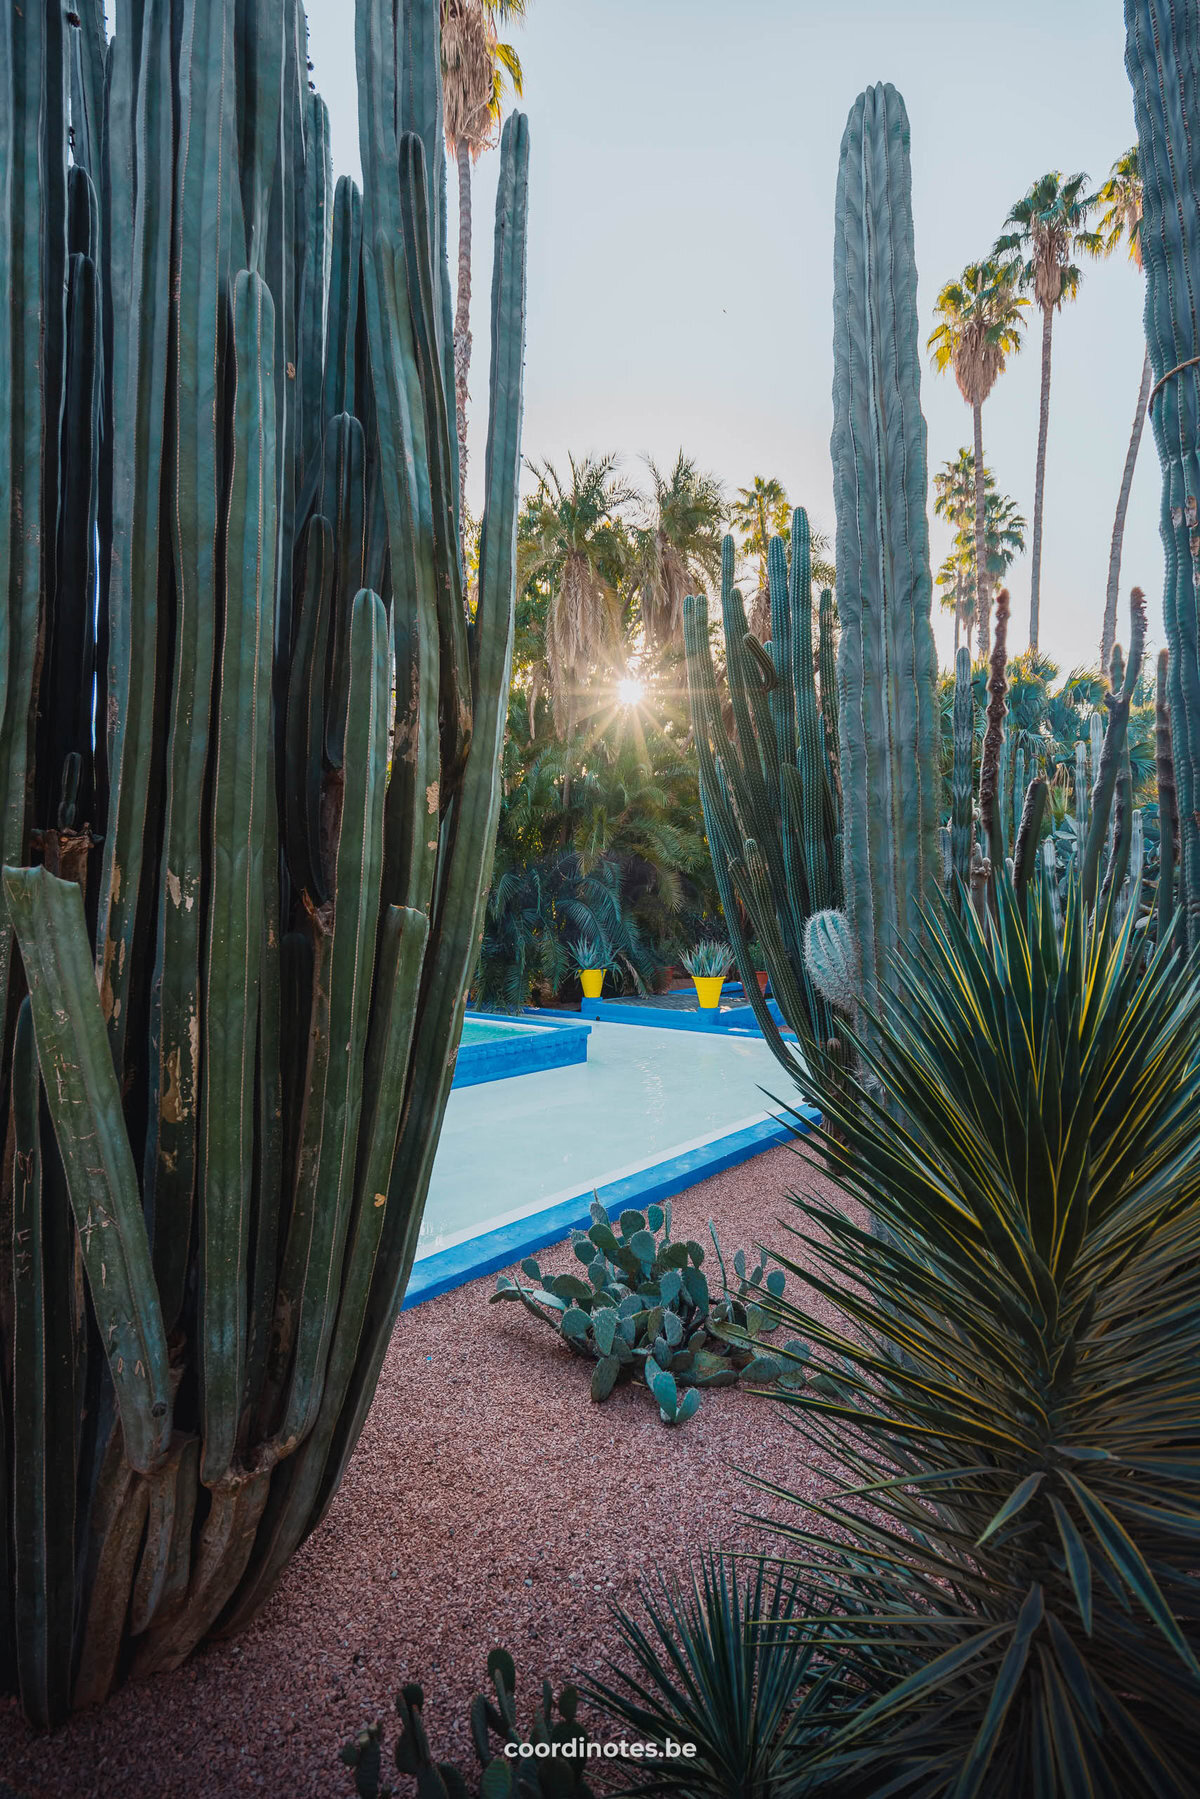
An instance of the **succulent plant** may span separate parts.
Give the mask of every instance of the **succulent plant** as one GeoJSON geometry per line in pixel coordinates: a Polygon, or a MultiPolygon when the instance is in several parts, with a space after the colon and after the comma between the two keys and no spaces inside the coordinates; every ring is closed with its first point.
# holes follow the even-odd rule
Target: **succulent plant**
{"type": "Polygon", "coordinates": [[[459,561],[437,0],[357,0],[362,189],[332,179],[327,108],[308,82],[299,0],[120,0],[112,7],[50,3],[0,7],[0,622],[7,679],[0,729],[0,1009],[5,1015],[0,1126],[23,1160],[6,1198],[0,1404],[0,1682],[41,1726],[103,1699],[120,1678],[177,1666],[214,1625],[228,1633],[252,1618],[331,1502],[365,1419],[412,1263],[478,938],[495,834],[511,654],[524,349],[527,122],[509,117],[498,157],[490,416],[477,604],[468,623],[459,561]]]}
{"type": "Polygon", "coordinates": [[[681,956],[682,966],[695,978],[723,978],[728,972],[733,962],[733,955],[730,946],[718,940],[708,939],[701,941],[681,956]]]}
{"type": "Polygon", "coordinates": [[[782,1295],[785,1277],[778,1269],[767,1273],[765,1250],[752,1266],[738,1249],[727,1269],[713,1225],[709,1225],[720,1283],[712,1288],[704,1268],[707,1253],[698,1241],[672,1238],[671,1202],[623,1211],[614,1225],[602,1203],[593,1200],[590,1229],[573,1233],[574,1254],[584,1272],[544,1275],[536,1258],[525,1258],[520,1267],[533,1286],[502,1274],[489,1302],[514,1300],[556,1331],[573,1354],[593,1361],[591,1399],[602,1403],[617,1384],[639,1376],[656,1399],[664,1424],[685,1423],[699,1407],[701,1388],[736,1385],[739,1381],[802,1386],[808,1346],[793,1341],[769,1353],[763,1342],[774,1330],[761,1302],[782,1295]]]}
{"type": "Polygon", "coordinates": [[[827,909],[810,917],[806,924],[804,938],[805,961],[814,983],[827,1001],[849,1015],[853,1014],[859,1000],[860,978],[857,945],[845,912],[834,909],[827,909]]]}
{"type": "Polygon", "coordinates": [[[767,553],[773,640],[764,646],[749,632],[741,593],[734,583],[735,547],[732,536],[723,542],[721,588],[726,664],[734,728],[729,730],[712,654],[707,599],[702,594],[685,599],[684,628],[690,702],[706,831],[721,903],[754,1017],[780,1064],[795,1078],[798,1058],[752,975],[760,968],[770,971],[772,993],[787,1025],[799,1038],[829,1039],[835,1027],[831,1010],[809,976],[802,949],[806,916],[841,902],[841,829],[833,602],[828,591],[821,597],[819,654],[814,658],[810,535],[806,513],[798,509],[791,520],[790,551],[776,538],[767,553]]]}
{"type": "MultiPolygon", "coordinates": [[[[471,1736],[480,1772],[470,1786],[458,1765],[433,1760],[424,1724],[424,1692],[417,1683],[407,1684],[396,1696],[395,1705],[401,1728],[393,1753],[397,1772],[416,1781],[419,1799],[527,1799],[592,1799],[593,1791],[587,1780],[588,1735],[577,1719],[578,1693],[571,1684],[563,1688],[556,1701],[549,1682],[543,1681],[541,1701],[527,1738],[519,1728],[515,1704],[516,1672],[510,1653],[497,1647],[488,1656],[487,1669],[495,1700],[478,1693],[470,1707],[471,1736]]],[[[341,1749],[340,1760],[354,1771],[358,1799],[389,1799],[396,1789],[383,1780],[383,1729],[378,1721],[365,1728],[341,1749]]]]}
{"type": "Polygon", "coordinates": [[[608,968],[612,960],[611,954],[605,945],[596,938],[584,937],[567,944],[566,950],[576,970],[608,968]]]}

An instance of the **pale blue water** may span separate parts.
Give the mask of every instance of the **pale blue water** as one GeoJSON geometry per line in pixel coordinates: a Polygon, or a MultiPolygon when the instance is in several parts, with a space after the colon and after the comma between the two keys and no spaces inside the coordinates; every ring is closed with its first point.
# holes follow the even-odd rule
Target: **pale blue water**
{"type": "MultiPolygon", "coordinates": [[[[595,1022],[587,1062],[454,1090],[450,1095],[416,1253],[420,1258],[779,1112],[771,1097],[794,1102],[796,1092],[762,1037],[595,1022]]],[[[515,1022],[465,1021],[488,1035],[522,1029],[515,1022]]]]}
{"type": "Polygon", "coordinates": [[[464,1018],[460,1042],[464,1045],[495,1041],[499,1039],[522,1035],[529,1035],[531,1028],[514,1022],[485,1020],[473,1017],[464,1018]]]}

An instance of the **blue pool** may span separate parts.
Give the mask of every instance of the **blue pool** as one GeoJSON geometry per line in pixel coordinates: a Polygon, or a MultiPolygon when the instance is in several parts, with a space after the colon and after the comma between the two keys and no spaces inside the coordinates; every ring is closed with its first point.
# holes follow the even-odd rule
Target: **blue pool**
{"type": "Polygon", "coordinates": [[[561,1022],[545,1020],[535,1023],[468,1013],[464,1020],[452,1084],[456,1089],[548,1069],[586,1062],[591,1026],[574,1017],[561,1022]]]}

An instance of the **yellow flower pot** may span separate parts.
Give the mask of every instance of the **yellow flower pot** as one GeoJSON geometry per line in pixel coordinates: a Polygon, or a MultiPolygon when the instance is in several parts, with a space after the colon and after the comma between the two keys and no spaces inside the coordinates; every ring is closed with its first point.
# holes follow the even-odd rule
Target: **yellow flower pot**
{"type": "Polygon", "coordinates": [[[696,990],[700,1009],[716,1009],[719,1005],[720,997],[724,981],[724,976],[692,976],[696,990]]]}
{"type": "Polygon", "coordinates": [[[597,999],[601,997],[604,978],[604,969],[580,969],[579,976],[584,997],[591,999],[597,999]]]}

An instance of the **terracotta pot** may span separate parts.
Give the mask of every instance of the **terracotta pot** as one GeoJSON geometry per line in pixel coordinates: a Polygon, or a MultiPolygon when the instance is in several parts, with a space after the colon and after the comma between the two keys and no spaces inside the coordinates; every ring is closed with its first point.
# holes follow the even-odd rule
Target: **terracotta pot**
{"type": "Polygon", "coordinates": [[[769,975],[767,971],[763,970],[755,970],[755,977],[759,987],[760,992],[765,996],[769,980],[769,975]]]}

